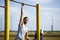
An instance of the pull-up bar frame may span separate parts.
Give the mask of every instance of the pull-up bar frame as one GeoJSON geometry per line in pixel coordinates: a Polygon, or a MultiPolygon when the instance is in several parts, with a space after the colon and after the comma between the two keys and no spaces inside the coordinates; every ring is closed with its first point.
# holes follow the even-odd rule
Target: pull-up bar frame
{"type": "MultiPolygon", "coordinates": [[[[23,4],[22,3],[14,0],[10,0],[11,1],[19,4],[23,4]]],[[[30,6],[33,7],[37,7],[34,5],[32,5],[24,3],[24,5],[30,6]]]]}
{"type": "Polygon", "coordinates": [[[4,40],[9,40],[9,35],[10,23],[10,0],[5,0],[5,27],[4,36],[4,40]]]}
{"type": "Polygon", "coordinates": [[[37,34],[37,40],[40,40],[40,5],[38,4],[36,4],[36,26],[37,32],[36,30],[37,34]]]}
{"type": "MultiPolygon", "coordinates": [[[[4,35],[5,33],[4,40],[9,40],[9,35],[10,23],[10,0],[5,0],[5,28],[4,35]]],[[[39,4],[35,4],[37,5],[32,7],[36,7],[36,19],[37,17],[36,21],[37,33],[37,40],[40,40],[40,8],[39,4]]],[[[29,6],[31,6],[30,4],[29,6]]],[[[25,5],[26,5],[26,4],[25,3],[25,5]]]]}

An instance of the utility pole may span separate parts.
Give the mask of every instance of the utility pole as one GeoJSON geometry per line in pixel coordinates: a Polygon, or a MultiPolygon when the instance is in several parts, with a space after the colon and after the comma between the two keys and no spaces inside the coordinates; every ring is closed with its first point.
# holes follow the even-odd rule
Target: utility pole
{"type": "Polygon", "coordinates": [[[0,16],[0,31],[2,31],[2,16],[0,16]]]}
{"type": "Polygon", "coordinates": [[[2,15],[1,18],[1,32],[3,27],[2,26],[2,15]]]}
{"type": "Polygon", "coordinates": [[[51,31],[53,31],[53,16],[52,19],[51,31]]]}
{"type": "Polygon", "coordinates": [[[12,24],[12,14],[11,17],[11,29],[9,30],[12,30],[13,29],[12,24]]]}

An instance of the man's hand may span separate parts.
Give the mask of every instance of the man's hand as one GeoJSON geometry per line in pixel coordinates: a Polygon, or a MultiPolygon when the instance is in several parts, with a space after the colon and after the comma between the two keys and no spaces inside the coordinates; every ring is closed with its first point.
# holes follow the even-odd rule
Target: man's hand
{"type": "Polygon", "coordinates": [[[28,36],[27,40],[31,40],[28,36]]]}
{"type": "Polygon", "coordinates": [[[22,6],[24,6],[24,3],[22,3],[22,6]]]}
{"type": "Polygon", "coordinates": [[[27,40],[31,40],[28,36],[28,35],[27,31],[25,37],[27,40]]]}

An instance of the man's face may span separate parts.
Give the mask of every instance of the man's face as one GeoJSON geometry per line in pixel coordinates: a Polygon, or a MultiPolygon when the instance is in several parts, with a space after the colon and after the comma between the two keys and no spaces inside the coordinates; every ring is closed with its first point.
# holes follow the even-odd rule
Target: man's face
{"type": "Polygon", "coordinates": [[[26,18],[23,20],[26,25],[28,21],[28,18],[26,18]]]}

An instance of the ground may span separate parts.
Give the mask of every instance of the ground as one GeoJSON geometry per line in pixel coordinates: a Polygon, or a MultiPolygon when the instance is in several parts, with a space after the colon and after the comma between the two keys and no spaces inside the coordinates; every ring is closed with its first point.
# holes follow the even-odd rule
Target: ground
{"type": "MultiPolygon", "coordinates": [[[[60,32],[59,31],[53,32],[47,32],[45,31],[43,36],[44,40],[60,40],[60,32]]],[[[17,33],[18,32],[10,32],[10,40],[14,40],[17,33]]],[[[30,31],[29,33],[28,31],[29,36],[31,39],[32,40],[34,39],[34,36],[35,32],[34,31],[30,31]]],[[[4,32],[0,32],[0,40],[4,40],[4,32]]]]}

